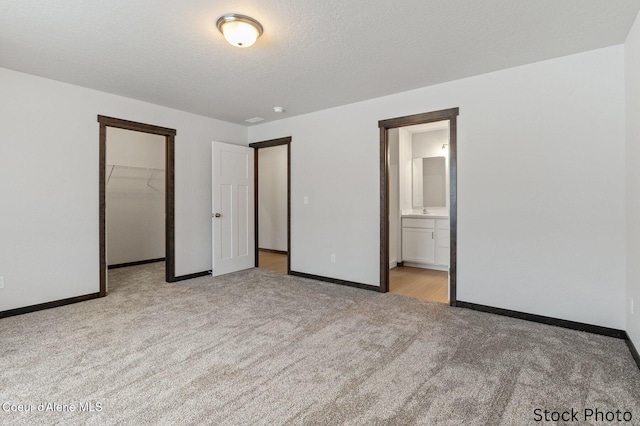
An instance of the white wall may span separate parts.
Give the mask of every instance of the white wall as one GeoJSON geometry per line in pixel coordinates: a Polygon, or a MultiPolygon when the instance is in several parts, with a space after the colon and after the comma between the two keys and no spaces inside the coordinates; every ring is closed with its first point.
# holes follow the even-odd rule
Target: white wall
{"type": "Polygon", "coordinates": [[[108,127],[106,141],[107,156],[106,160],[108,181],[106,185],[106,196],[107,266],[165,257],[165,136],[108,127]]]}
{"type": "Polygon", "coordinates": [[[276,147],[263,148],[258,150],[259,178],[258,200],[259,204],[258,212],[259,216],[259,248],[283,251],[287,251],[287,145],[274,146],[276,147]]]}
{"type": "Polygon", "coordinates": [[[625,327],[624,299],[625,289],[624,97],[623,46],[614,46],[447,83],[251,127],[248,134],[251,142],[292,135],[292,225],[292,270],[379,286],[379,120],[459,106],[458,139],[458,300],[621,329],[625,327]],[[330,253],[337,253],[337,263],[330,263],[330,253]],[[303,196],[309,196],[310,205],[303,205],[303,196]]]}
{"type": "Polygon", "coordinates": [[[621,310],[626,313],[626,321],[627,331],[636,348],[640,349],[640,208],[640,15],[639,13],[625,43],[625,72],[626,94],[626,134],[627,138],[626,151],[627,186],[626,188],[627,204],[627,297],[621,310]],[[633,297],[634,303],[634,314],[630,314],[630,301],[633,297]]]}
{"type": "Polygon", "coordinates": [[[0,223],[0,274],[5,276],[5,288],[0,291],[0,311],[99,292],[98,213],[98,114],[176,129],[176,272],[179,276],[211,269],[211,221],[210,217],[211,195],[210,163],[211,139],[246,145],[247,131],[245,127],[130,99],[0,68],[0,192],[2,207],[0,223]]]}
{"type": "Polygon", "coordinates": [[[165,137],[163,136],[111,127],[107,127],[106,143],[107,165],[114,164],[122,166],[141,167],[146,168],[165,169],[165,137]]]}
{"type": "Polygon", "coordinates": [[[400,235],[400,229],[401,225],[400,221],[399,168],[399,129],[390,129],[388,133],[388,146],[389,154],[388,158],[389,178],[389,258],[390,268],[394,268],[399,260],[399,253],[401,244],[400,235]]]}
{"type": "Polygon", "coordinates": [[[403,128],[398,128],[399,146],[399,202],[401,211],[412,210],[413,206],[412,193],[412,182],[413,178],[412,173],[412,136],[410,132],[403,128]]]}

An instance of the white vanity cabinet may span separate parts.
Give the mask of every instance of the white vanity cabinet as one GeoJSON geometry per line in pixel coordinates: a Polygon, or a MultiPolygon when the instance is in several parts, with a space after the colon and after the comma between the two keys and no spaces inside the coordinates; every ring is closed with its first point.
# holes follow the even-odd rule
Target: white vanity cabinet
{"type": "Polygon", "coordinates": [[[436,264],[445,266],[449,267],[450,251],[450,234],[449,219],[436,219],[436,264]]]}
{"type": "Polygon", "coordinates": [[[407,218],[402,218],[402,259],[406,262],[415,262],[420,263],[435,264],[436,258],[436,238],[435,219],[407,218]]]}
{"type": "Polygon", "coordinates": [[[449,218],[428,218],[402,217],[402,261],[417,266],[432,269],[448,270],[449,262],[449,218]]]}

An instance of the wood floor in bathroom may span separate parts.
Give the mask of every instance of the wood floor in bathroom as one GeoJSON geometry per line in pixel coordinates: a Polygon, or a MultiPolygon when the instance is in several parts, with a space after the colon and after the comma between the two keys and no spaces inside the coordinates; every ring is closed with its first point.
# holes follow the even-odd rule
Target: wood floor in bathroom
{"type": "MultiPolygon", "coordinates": [[[[440,271],[403,266],[394,268],[389,271],[389,282],[390,292],[398,294],[441,303],[448,303],[448,273],[444,271],[440,271]]],[[[281,273],[287,273],[287,255],[259,250],[259,267],[281,273]]]]}
{"type": "Polygon", "coordinates": [[[389,271],[389,289],[391,293],[403,295],[441,303],[448,303],[448,272],[404,266],[394,268],[389,271]]]}

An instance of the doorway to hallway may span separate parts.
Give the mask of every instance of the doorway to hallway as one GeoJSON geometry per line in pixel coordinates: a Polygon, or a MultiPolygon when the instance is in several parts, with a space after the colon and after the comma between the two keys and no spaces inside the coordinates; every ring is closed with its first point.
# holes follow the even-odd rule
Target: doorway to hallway
{"type": "Polygon", "coordinates": [[[291,156],[290,152],[291,136],[249,144],[254,150],[255,178],[255,236],[256,257],[255,266],[277,272],[289,274],[291,270],[291,199],[290,195],[291,187],[291,156]]]}

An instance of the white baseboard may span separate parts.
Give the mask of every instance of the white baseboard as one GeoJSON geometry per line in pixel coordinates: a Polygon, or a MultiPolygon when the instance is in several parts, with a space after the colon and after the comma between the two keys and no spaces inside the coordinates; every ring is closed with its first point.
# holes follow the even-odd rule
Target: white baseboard
{"type": "Polygon", "coordinates": [[[443,265],[438,265],[419,263],[414,262],[404,261],[404,265],[417,268],[428,269],[444,271],[449,271],[449,266],[443,265]]]}

